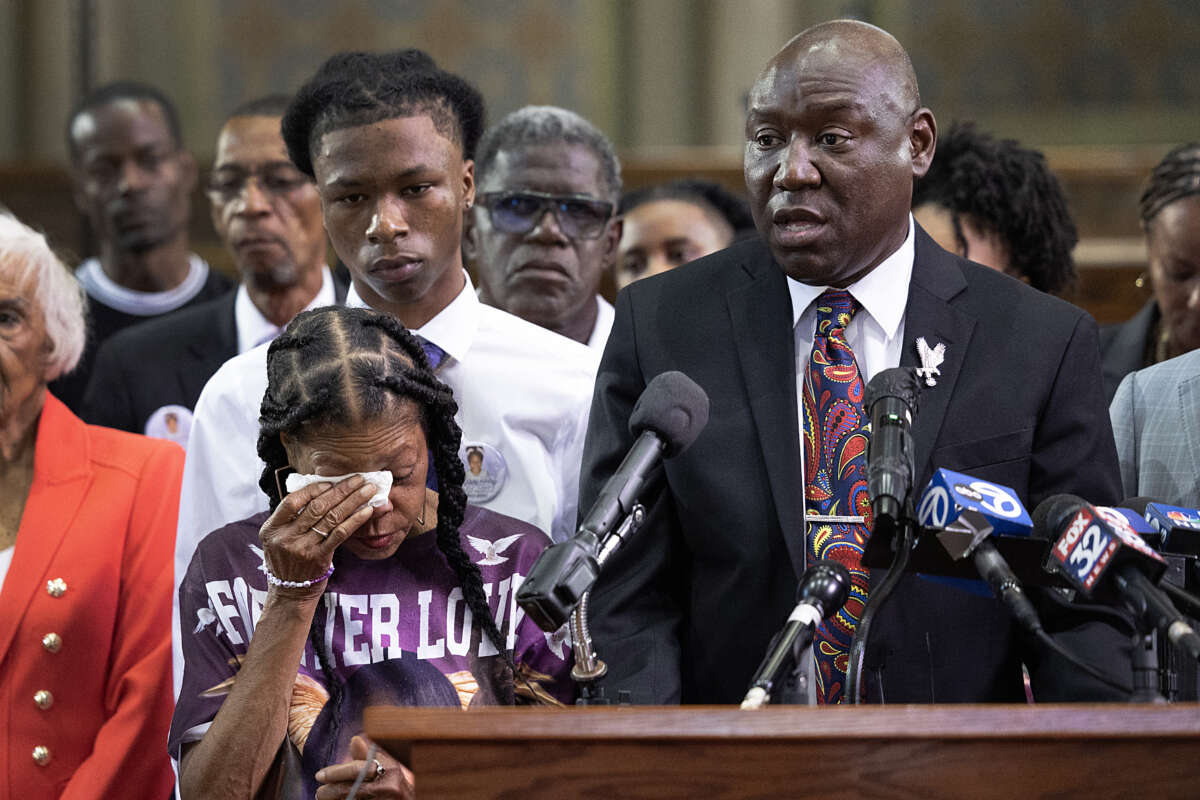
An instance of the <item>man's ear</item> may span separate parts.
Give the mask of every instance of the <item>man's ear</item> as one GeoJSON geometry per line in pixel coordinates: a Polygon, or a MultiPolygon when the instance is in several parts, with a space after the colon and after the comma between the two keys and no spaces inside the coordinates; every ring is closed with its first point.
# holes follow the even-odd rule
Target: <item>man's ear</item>
{"type": "Polygon", "coordinates": [[[467,159],[463,161],[463,174],[462,178],[464,191],[463,195],[465,207],[468,209],[474,205],[476,191],[474,171],[475,164],[473,160],[467,159]]]}
{"type": "Polygon", "coordinates": [[[935,153],[937,136],[937,124],[931,109],[923,107],[914,112],[909,138],[913,174],[914,178],[919,178],[924,176],[929,168],[935,153]]]}
{"type": "Polygon", "coordinates": [[[474,274],[479,274],[474,270],[475,262],[479,253],[479,248],[477,240],[478,228],[475,218],[476,211],[473,206],[464,211],[462,238],[462,252],[465,267],[474,274]]]}

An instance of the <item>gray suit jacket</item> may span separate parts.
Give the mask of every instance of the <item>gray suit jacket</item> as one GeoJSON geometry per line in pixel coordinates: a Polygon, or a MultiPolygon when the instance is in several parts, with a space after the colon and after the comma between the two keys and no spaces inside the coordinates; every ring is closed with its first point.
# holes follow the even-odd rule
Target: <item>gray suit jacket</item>
{"type": "Polygon", "coordinates": [[[1194,351],[1129,374],[1120,384],[1110,409],[1124,489],[1127,496],[1147,496],[1163,502],[1190,508],[1200,508],[1200,351],[1194,351]]]}

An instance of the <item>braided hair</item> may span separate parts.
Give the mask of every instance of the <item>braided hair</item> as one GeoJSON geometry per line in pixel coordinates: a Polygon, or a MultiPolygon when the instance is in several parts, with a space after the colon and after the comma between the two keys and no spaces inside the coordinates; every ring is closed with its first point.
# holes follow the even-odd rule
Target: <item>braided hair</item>
{"type": "Polygon", "coordinates": [[[1139,199],[1140,216],[1143,229],[1148,229],[1150,222],[1167,205],[1179,199],[1192,195],[1200,194],[1200,142],[1192,142],[1174,148],[1155,166],[1139,199]]]}
{"type": "MultiPolygon", "coordinates": [[[[436,544],[459,582],[466,604],[494,646],[516,674],[487,601],[480,572],[462,548],[459,534],[467,499],[462,487],[465,471],[458,454],[462,433],[454,418],[458,408],[451,390],[436,377],[418,339],[394,318],[363,308],[331,306],[300,313],[269,347],[267,358],[268,386],[261,405],[257,452],[266,465],[259,482],[273,512],[281,501],[275,472],[289,464],[280,433],[296,434],[303,425],[374,419],[392,410],[398,399],[415,401],[433,460],[439,488],[436,544]]],[[[332,613],[323,594],[310,631],[310,639],[329,687],[332,725],[337,727],[344,690],[317,624],[322,615],[332,613]]],[[[337,735],[328,737],[331,748],[337,735]]]]}

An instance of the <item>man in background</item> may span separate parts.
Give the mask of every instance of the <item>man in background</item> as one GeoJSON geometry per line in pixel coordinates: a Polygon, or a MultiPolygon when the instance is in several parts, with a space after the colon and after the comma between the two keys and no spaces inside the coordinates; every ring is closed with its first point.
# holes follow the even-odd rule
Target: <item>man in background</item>
{"type": "Polygon", "coordinates": [[[227,359],[272,340],[299,311],[343,301],[347,287],[336,282],[326,264],[326,243],[319,198],[311,178],[297,170],[288,158],[279,123],[291,98],[281,95],[258,99],[238,107],[227,117],[218,137],[215,161],[207,189],[214,227],[238,269],[241,285],[223,297],[122,331],[100,346],[81,415],[89,422],[176,440],[186,445],[191,413],[206,381],[227,359]]]}
{"type": "Polygon", "coordinates": [[[151,86],[125,81],[104,85],[83,98],[70,115],[66,126],[75,202],[87,219],[99,245],[99,256],[82,262],[75,274],[89,295],[89,343],[77,370],[50,385],[51,390],[78,414],[81,403],[98,346],[122,328],[216,297],[231,289],[233,281],[214,271],[187,247],[190,198],[198,177],[194,159],[183,147],[178,114],[167,96],[151,86]]]}
{"type": "Polygon", "coordinates": [[[552,106],[528,106],[508,115],[486,133],[480,144],[476,173],[479,201],[469,215],[464,247],[467,261],[475,267],[480,283],[481,301],[601,351],[612,325],[613,307],[596,292],[602,277],[614,266],[621,234],[621,219],[614,216],[621,192],[620,166],[611,143],[595,126],[574,112],[552,106]]]}

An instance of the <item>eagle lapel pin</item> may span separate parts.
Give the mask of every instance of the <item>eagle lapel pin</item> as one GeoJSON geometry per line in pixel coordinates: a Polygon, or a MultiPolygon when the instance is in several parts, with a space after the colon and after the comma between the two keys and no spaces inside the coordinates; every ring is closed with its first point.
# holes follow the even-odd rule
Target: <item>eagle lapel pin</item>
{"type": "Polygon", "coordinates": [[[917,376],[924,379],[927,386],[934,387],[937,383],[934,377],[940,375],[940,366],[943,362],[945,357],[945,344],[938,342],[935,347],[930,348],[924,337],[917,337],[916,344],[922,366],[916,369],[917,376]]]}

